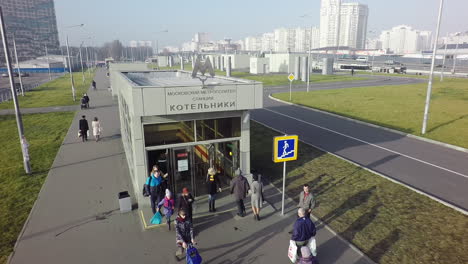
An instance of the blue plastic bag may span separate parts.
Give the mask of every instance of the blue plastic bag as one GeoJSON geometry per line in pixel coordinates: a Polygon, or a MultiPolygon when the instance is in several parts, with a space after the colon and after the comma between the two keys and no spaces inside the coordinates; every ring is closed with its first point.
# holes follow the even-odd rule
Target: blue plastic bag
{"type": "Polygon", "coordinates": [[[157,211],[151,219],[150,222],[152,224],[161,224],[162,222],[162,216],[159,211],[158,212],[157,211]]]}
{"type": "Polygon", "coordinates": [[[195,247],[191,246],[187,248],[186,253],[186,258],[187,264],[200,264],[202,263],[202,259],[198,252],[198,251],[195,247]]]}

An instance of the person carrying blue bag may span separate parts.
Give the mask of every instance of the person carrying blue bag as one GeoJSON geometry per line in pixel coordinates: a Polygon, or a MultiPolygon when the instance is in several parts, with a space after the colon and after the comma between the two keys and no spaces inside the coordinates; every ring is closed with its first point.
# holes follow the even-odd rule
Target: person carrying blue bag
{"type": "Polygon", "coordinates": [[[159,202],[157,210],[159,212],[161,206],[163,206],[163,211],[164,215],[166,218],[168,229],[171,230],[170,223],[170,219],[174,211],[175,203],[171,193],[169,189],[166,189],[165,192],[166,194],[164,198],[159,202]]]}
{"type": "Polygon", "coordinates": [[[187,215],[184,209],[180,209],[177,217],[175,221],[176,237],[176,243],[178,248],[176,252],[176,259],[180,261],[184,256],[184,250],[186,250],[186,254],[185,257],[188,263],[192,263],[197,264],[201,263],[201,258],[196,249],[193,245],[197,245],[194,239],[193,231],[193,227],[191,221],[187,219],[187,215]]]}

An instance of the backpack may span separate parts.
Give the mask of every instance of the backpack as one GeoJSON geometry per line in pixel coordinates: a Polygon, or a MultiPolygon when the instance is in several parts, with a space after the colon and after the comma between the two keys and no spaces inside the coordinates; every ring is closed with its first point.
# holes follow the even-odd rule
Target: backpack
{"type": "Polygon", "coordinates": [[[187,264],[200,264],[202,263],[202,259],[198,252],[198,250],[192,245],[188,247],[186,251],[186,258],[187,264]]]}

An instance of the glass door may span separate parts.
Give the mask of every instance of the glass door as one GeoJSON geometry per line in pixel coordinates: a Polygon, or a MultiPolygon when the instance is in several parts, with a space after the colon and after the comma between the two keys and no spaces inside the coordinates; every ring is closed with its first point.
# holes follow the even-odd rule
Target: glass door
{"type": "Polygon", "coordinates": [[[170,161],[172,170],[171,174],[173,185],[173,191],[177,194],[181,193],[184,187],[191,189],[192,185],[192,176],[191,147],[183,147],[179,148],[174,148],[170,150],[171,162],[170,161]]]}

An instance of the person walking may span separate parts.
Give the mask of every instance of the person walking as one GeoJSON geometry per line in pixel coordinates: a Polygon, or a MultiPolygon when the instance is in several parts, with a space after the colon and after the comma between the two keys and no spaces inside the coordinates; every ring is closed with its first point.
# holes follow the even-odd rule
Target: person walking
{"type": "Polygon", "coordinates": [[[215,204],[216,196],[218,191],[221,192],[220,183],[219,177],[214,168],[210,168],[208,169],[207,178],[207,183],[209,198],[208,197],[209,203],[209,212],[216,212],[215,204]]]}
{"type": "Polygon", "coordinates": [[[174,211],[175,205],[173,197],[172,199],[172,194],[169,189],[166,189],[165,192],[165,196],[158,204],[157,212],[158,211],[160,211],[160,207],[162,206],[164,210],[163,211],[165,218],[166,216],[166,220],[168,227],[168,229],[171,230],[170,221],[170,219],[174,211]]]}
{"type": "Polygon", "coordinates": [[[246,212],[244,204],[244,200],[246,197],[247,193],[250,188],[249,184],[247,180],[242,174],[240,169],[237,169],[235,172],[236,177],[232,180],[230,188],[231,190],[231,194],[234,194],[235,199],[238,207],[238,211],[237,215],[241,217],[245,216],[246,212]]]}
{"type": "Polygon", "coordinates": [[[98,141],[99,141],[102,130],[100,122],[96,116],[92,122],[93,135],[94,135],[96,143],[98,141]]]}
{"type": "Polygon", "coordinates": [[[96,87],[96,83],[94,79],[92,82],[92,86],[94,90],[98,89],[96,87]]]}
{"type": "Polygon", "coordinates": [[[262,206],[263,200],[263,185],[261,181],[259,181],[259,175],[257,174],[253,174],[253,180],[251,188],[252,192],[251,199],[252,210],[254,215],[254,219],[258,221],[260,221],[260,215],[259,217],[260,210],[262,206]]]}
{"type": "Polygon", "coordinates": [[[87,93],[84,93],[83,96],[84,102],[85,100],[86,108],[89,108],[89,104],[90,100],[89,95],[88,97],[87,93]]]}
{"type": "Polygon", "coordinates": [[[308,184],[304,184],[303,187],[303,191],[300,193],[299,198],[299,203],[297,207],[302,208],[305,210],[307,218],[308,217],[310,217],[310,214],[312,210],[315,206],[315,199],[311,192],[308,184]]]}
{"type": "Polygon", "coordinates": [[[186,219],[193,223],[193,219],[192,217],[193,213],[193,209],[192,205],[195,200],[192,195],[189,191],[185,186],[182,190],[182,194],[179,195],[176,201],[177,201],[177,205],[176,207],[178,211],[183,210],[186,212],[186,219]]]}
{"type": "Polygon", "coordinates": [[[310,218],[306,216],[306,211],[302,208],[298,208],[298,217],[294,224],[292,236],[291,238],[295,243],[298,249],[297,250],[298,256],[302,256],[301,251],[302,247],[307,245],[310,239],[316,235],[316,228],[314,224],[310,218]]]}
{"type": "Polygon", "coordinates": [[[176,252],[176,256],[180,261],[184,256],[184,250],[187,249],[190,244],[196,244],[194,237],[193,230],[193,226],[191,221],[187,219],[187,214],[183,209],[178,211],[178,216],[175,221],[176,237],[176,244],[178,248],[176,252]]]}
{"type": "Polygon", "coordinates": [[[161,192],[162,194],[161,185],[162,177],[158,167],[157,165],[154,165],[149,177],[147,177],[146,184],[149,188],[149,194],[152,211],[153,214],[157,213],[156,212],[156,207],[159,203],[161,199],[161,192]]]}
{"type": "Polygon", "coordinates": [[[82,138],[82,142],[83,142],[87,141],[87,137],[89,128],[88,122],[87,122],[85,114],[84,116],[83,114],[82,119],[79,120],[79,127],[80,135],[82,138]]]}

